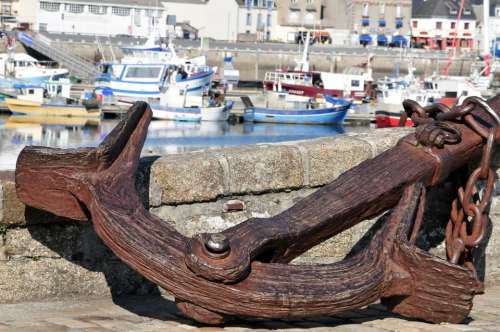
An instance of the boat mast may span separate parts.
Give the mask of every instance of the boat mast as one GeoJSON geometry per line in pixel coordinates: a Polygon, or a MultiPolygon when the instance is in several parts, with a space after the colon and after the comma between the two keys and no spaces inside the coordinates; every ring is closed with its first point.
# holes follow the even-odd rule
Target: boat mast
{"type": "Polygon", "coordinates": [[[311,32],[307,31],[305,43],[304,41],[304,47],[301,60],[298,60],[297,63],[296,69],[297,71],[308,72],[309,70],[308,54],[311,36],[311,32]]]}
{"type": "Polygon", "coordinates": [[[483,50],[482,50],[485,67],[484,72],[484,76],[489,76],[491,69],[490,65],[491,55],[490,49],[489,26],[489,20],[490,0],[483,0],[483,50]]]}

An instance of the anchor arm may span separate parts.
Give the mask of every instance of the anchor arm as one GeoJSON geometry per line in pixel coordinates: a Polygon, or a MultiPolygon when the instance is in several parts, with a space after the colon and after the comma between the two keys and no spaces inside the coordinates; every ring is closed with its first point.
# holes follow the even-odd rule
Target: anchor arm
{"type": "MultiPolygon", "coordinates": [[[[435,184],[447,178],[449,174],[477,156],[482,151],[483,139],[463,122],[457,121],[453,124],[461,134],[461,143],[442,147],[425,147],[418,143],[416,136],[412,134],[402,139],[397,146],[372,159],[368,160],[339,176],[339,178],[300,201],[289,209],[274,217],[265,219],[250,219],[222,232],[222,237],[227,244],[227,255],[213,255],[205,249],[210,235],[201,234],[193,238],[188,245],[186,263],[195,273],[210,280],[226,283],[233,283],[243,279],[248,274],[252,260],[287,263],[314,246],[364,220],[375,217],[395,205],[407,184],[421,182],[427,185],[435,184]]],[[[486,115],[481,107],[477,107],[471,112],[487,126],[491,126],[494,120],[486,115]]],[[[495,109],[500,109],[500,96],[488,102],[495,109]]],[[[500,131],[496,131],[496,140],[500,140],[500,131]]]]}

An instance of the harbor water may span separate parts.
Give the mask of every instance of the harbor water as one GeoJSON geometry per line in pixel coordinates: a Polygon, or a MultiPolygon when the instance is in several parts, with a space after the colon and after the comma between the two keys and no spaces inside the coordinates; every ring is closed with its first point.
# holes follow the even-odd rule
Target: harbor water
{"type": "MultiPolygon", "coordinates": [[[[366,131],[368,126],[297,125],[273,124],[261,124],[247,123],[232,125],[226,122],[206,122],[196,123],[153,120],[150,125],[147,139],[142,154],[146,156],[151,155],[161,155],[233,146],[263,143],[274,143],[323,137],[366,131]]],[[[24,146],[31,145],[37,145],[60,148],[95,147],[106,137],[119,121],[115,119],[91,120],[83,118],[12,116],[2,115],[0,119],[0,170],[14,170],[17,157],[24,146]]]]}

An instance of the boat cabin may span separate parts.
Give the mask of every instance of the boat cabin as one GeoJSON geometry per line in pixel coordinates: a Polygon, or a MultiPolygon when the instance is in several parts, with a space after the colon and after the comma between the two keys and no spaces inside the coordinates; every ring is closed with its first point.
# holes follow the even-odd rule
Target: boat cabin
{"type": "Polygon", "coordinates": [[[343,73],[329,73],[325,72],[321,73],[321,82],[317,84],[323,84],[324,89],[331,90],[337,90],[344,91],[344,95],[350,95],[358,93],[364,93],[366,89],[366,84],[368,80],[367,76],[364,72],[353,70],[349,70],[343,73]]]}
{"type": "Polygon", "coordinates": [[[16,91],[17,95],[17,99],[27,101],[38,102],[42,103],[45,98],[70,98],[71,86],[69,79],[61,79],[57,81],[48,81],[42,85],[24,84],[15,84],[14,87],[16,91]]]}
{"type": "Polygon", "coordinates": [[[17,99],[25,101],[37,102],[42,103],[44,99],[44,93],[45,89],[43,88],[44,87],[27,84],[18,84],[14,85],[14,89],[15,88],[18,95],[17,94],[17,99]]]}
{"type": "Polygon", "coordinates": [[[105,80],[138,82],[155,83],[160,83],[168,65],[162,64],[120,64],[106,63],[102,65],[102,73],[98,80],[106,81],[105,80]]]}

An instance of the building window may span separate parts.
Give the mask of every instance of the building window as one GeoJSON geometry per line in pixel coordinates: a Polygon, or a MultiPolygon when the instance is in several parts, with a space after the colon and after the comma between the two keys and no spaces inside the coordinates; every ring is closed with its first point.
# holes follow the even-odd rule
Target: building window
{"type": "Polygon", "coordinates": [[[364,16],[368,16],[369,8],[369,7],[368,3],[363,3],[363,11],[362,15],[364,16]]]}
{"type": "Polygon", "coordinates": [[[46,23],[40,23],[39,26],[39,31],[47,31],[47,28],[48,24],[46,23]]]}
{"type": "Polygon", "coordinates": [[[65,11],[71,13],[77,13],[75,14],[83,13],[84,9],[84,5],[82,4],[66,4],[65,7],[65,11]]]}
{"type": "Polygon", "coordinates": [[[290,0],[291,4],[297,4],[298,2],[298,0],[290,0]]]}
{"type": "Polygon", "coordinates": [[[120,7],[112,7],[112,12],[114,15],[121,16],[129,16],[131,11],[130,8],[120,7]]]}
{"type": "Polygon", "coordinates": [[[441,30],[442,28],[442,23],[443,22],[440,21],[436,22],[436,28],[437,30],[441,30]]]}
{"type": "Polygon", "coordinates": [[[267,15],[267,20],[266,24],[269,28],[272,24],[272,15],[270,14],[267,15]]]}
{"type": "Polygon", "coordinates": [[[500,7],[495,7],[495,16],[500,17],[500,7]]]}
{"type": "Polygon", "coordinates": [[[2,12],[0,12],[4,15],[11,15],[11,4],[9,3],[3,3],[2,6],[2,12]]]}
{"type": "Polygon", "coordinates": [[[289,21],[292,23],[297,23],[298,21],[298,14],[295,12],[290,11],[288,17],[289,15],[289,21]]]}
{"type": "Polygon", "coordinates": [[[89,12],[96,15],[103,15],[107,14],[107,6],[89,5],[89,12]]]}
{"type": "Polygon", "coordinates": [[[412,27],[414,28],[418,28],[418,21],[412,21],[412,27]]]}
{"type": "Polygon", "coordinates": [[[251,13],[247,13],[246,20],[246,25],[249,26],[252,24],[252,17],[251,13]]]}
{"type": "Polygon", "coordinates": [[[470,23],[469,22],[465,22],[464,25],[464,30],[469,30],[470,26],[470,23]]]}
{"type": "Polygon", "coordinates": [[[135,26],[140,27],[141,25],[141,14],[142,10],[140,9],[135,9],[134,12],[134,22],[135,26]]]}
{"type": "Polygon", "coordinates": [[[161,11],[150,9],[146,9],[145,11],[145,15],[148,17],[154,17],[159,18],[163,16],[163,11],[161,11]]]}
{"type": "Polygon", "coordinates": [[[450,27],[452,29],[456,29],[456,22],[451,22],[450,27]]]}
{"type": "Polygon", "coordinates": [[[40,2],[40,9],[51,12],[58,12],[60,9],[60,3],[50,2],[40,2]]]}
{"type": "Polygon", "coordinates": [[[314,4],[314,0],[308,0],[306,1],[307,5],[313,5],[314,4]]]}
{"type": "Polygon", "coordinates": [[[313,24],[314,22],[314,14],[312,13],[307,13],[304,18],[306,23],[309,24],[313,24]]]}
{"type": "Polygon", "coordinates": [[[263,18],[261,13],[258,13],[257,20],[257,25],[258,27],[262,27],[264,23],[263,22],[263,18]]]}

